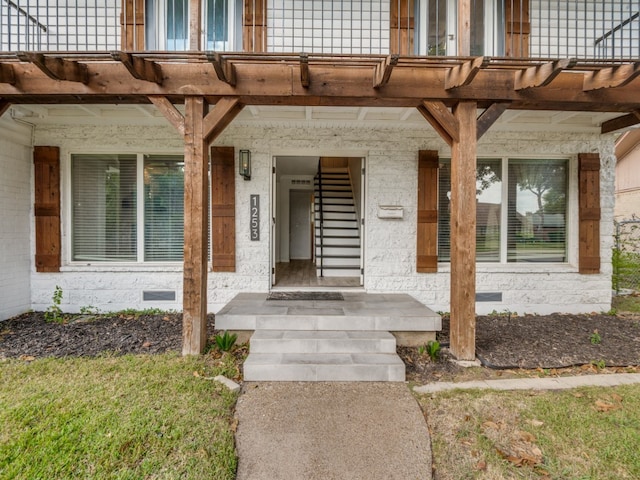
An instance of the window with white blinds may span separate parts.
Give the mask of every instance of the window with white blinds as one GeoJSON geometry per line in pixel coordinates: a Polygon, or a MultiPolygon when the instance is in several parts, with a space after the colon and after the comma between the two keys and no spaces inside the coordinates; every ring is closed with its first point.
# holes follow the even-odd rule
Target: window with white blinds
{"type": "MultiPolygon", "coordinates": [[[[560,263],[567,261],[566,233],[567,229],[567,201],[568,181],[566,160],[532,159],[478,159],[476,173],[476,262],[537,262],[560,263]]],[[[450,262],[450,223],[451,169],[450,160],[442,158],[439,172],[438,213],[438,261],[450,262]]]]}
{"type": "Polygon", "coordinates": [[[77,155],[71,156],[72,235],[71,260],[81,262],[180,262],[183,258],[184,232],[184,166],[183,157],[178,155],[115,155],[103,154],[77,155]]]}

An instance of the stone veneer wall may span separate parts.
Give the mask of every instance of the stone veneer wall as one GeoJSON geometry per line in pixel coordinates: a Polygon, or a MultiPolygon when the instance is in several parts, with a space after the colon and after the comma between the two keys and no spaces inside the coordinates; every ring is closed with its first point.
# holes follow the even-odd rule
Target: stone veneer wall
{"type": "MultiPolygon", "coordinates": [[[[235,273],[209,273],[209,309],[216,312],[239,291],[268,292],[270,283],[270,202],[271,160],[274,155],[364,156],[366,164],[365,289],[369,292],[407,292],[435,310],[449,311],[449,265],[442,266],[437,274],[415,274],[416,239],[417,153],[418,149],[437,149],[443,157],[450,155],[449,148],[427,127],[413,130],[391,126],[354,128],[348,125],[292,126],[288,124],[264,126],[234,123],[216,140],[216,144],[252,150],[252,180],[236,182],[237,269],[235,273]],[[261,195],[261,241],[249,241],[249,194],[261,195]],[[400,220],[377,219],[377,205],[399,205],[404,207],[404,218],[400,220]]],[[[582,133],[489,132],[478,145],[480,156],[510,155],[535,157],[560,156],[571,158],[570,185],[569,239],[572,250],[568,265],[478,265],[477,292],[502,292],[502,302],[477,304],[479,313],[507,310],[523,313],[608,311],[611,297],[611,274],[610,251],[612,246],[614,152],[613,137],[582,133]],[[602,197],[601,244],[602,274],[585,276],[577,274],[577,156],[578,152],[600,152],[602,165],[601,176],[602,197]]],[[[142,265],[124,266],[73,266],[67,264],[69,243],[69,153],[118,152],[182,152],[182,139],[169,127],[66,126],[40,126],[36,133],[36,145],[60,145],[63,170],[63,272],[59,274],[32,274],[32,302],[35,309],[47,308],[56,283],[64,289],[63,308],[72,312],[89,305],[105,310],[156,307],[181,309],[182,293],[181,267],[160,268],[142,265]],[[142,302],[142,290],[177,290],[176,302],[142,302]]]]}
{"type": "Polygon", "coordinates": [[[8,112],[4,118],[0,120],[0,321],[28,310],[31,306],[30,291],[30,281],[33,262],[30,245],[30,234],[33,216],[31,179],[32,173],[30,128],[10,120],[8,112]]]}

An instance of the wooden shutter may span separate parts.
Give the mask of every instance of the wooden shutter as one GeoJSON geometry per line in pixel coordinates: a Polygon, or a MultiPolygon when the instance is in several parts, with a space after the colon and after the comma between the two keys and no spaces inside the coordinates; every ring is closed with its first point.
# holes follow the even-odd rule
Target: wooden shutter
{"type": "Polygon", "coordinates": [[[58,147],[36,146],[33,153],[34,167],[35,202],[34,207],[36,238],[36,247],[35,256],[36,272],[56,272],[60,271],[61,257],[60,209],[60,156],[58,147]]]}
{"type": "Polygon", "coordinates": [[[235,272],[235,178],[234,147],[220,147],[212,146],[211,151],[211,171],[212,193],[211,211],[212,219],[212,268],[214,272],[235,272]]]}
{"type": "Polygon", "coordinates": [[[417,273],[430,273],[437,272],[438,208],[437,202],[438,184],[438,172],[439,160],[437,151],[423,150],[419,152],[418,186],[417,239],[417,273]]]}
{"type": "Polygon", "coordinates": [[[144,0],[122,0],[122,10],[120,22],[121,24],[121,39],[122,49],[126,51],[140,51],[145,49],[145,30],[144,23],[145,19],[144,0]]]}
{"type": "Polygon", "coordinates": [[[579,161],[579,274],[595,274],[600,272],[600,164],[599,154],[590,154],[584,153],[578,155],[579,161]]]}
{"type": "Polygon", "coordinates": [[[247,52],[262,52],[266,51],[266,0],[244,0],[244,14],[243,37],[243,50],[247,52]]]}
{"type": "Polygon", "coordinates": [[[414,55],[414,31],[415,19],[414,14],[415,10],[414,5],[414,0],[391,0],[390,13],[390,54],[410,55],[414,55]]]}
{"type": "Polygon", "coordinates": [[[530,20],[529,15],[529,0],[507,0],[505,7],[505,32],[506,36],[505,43],[505,55],[508,57],[529,57],[529,51],[530,20]]]}

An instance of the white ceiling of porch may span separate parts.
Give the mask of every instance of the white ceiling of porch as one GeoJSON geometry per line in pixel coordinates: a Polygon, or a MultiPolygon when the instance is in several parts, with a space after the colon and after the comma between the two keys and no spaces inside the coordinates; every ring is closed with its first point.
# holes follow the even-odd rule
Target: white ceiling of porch
{"type": "MultiPolygon", "coordinates": [[[[233,122],[246,124],[257,123],[277,126],[282,125],[302,125],[307,124],[329,126],[382,126],[388,128],[417,128],[430,127],[416,108],[280,106],[247,106],[233,122]]],[[[153,105],[13,105],[5,115],[37,125],[54,124],[85,124],[108,125],[118,124],[139,125],[167,125],[167,121],[153,105]]],[[[493,126],[491,130],[519,131],[548,130],[551,124],[554,131],[581,132],[599,132],[601,123],[622,114],[618,113],[542,111],[507,110],[493,126]]]]}

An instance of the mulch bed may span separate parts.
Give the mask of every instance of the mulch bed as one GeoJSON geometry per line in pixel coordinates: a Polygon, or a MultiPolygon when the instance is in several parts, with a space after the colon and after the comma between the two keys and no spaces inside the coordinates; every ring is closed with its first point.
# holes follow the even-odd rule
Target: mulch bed
{"type": "MultiPolygon", "coordinates": [[[[569,315],[521,316],[502,314],[477,317],[476,348],[478,357],[484,365],[499,372],[505,369],[554,369],[598,365],[598,371],[604,366],[640,366],[640,315],[610,316],[601,314],[581,315],[569,315]]],[[[170,351],[180,352],[182,339],[182,315],[178,313],[154,315],[77,316],[64,323],[49,323],[44,320],[44,314],[36,312],[24,314],[0,323],[0,358],[17,358],[25,360],[47,357],[85,356],[136,354],[157,354],[170,351]]],[[[463,369],[449,360],[451,356],[445,348],[439,361],[432,362],[426,354],[419,354],[418,348],[398,347],[398,352],[407,366],[407,378],[412,381],[421,382],[448,380],[460,375],[463,369]]],[[[445,316],[438,339],[444,347],[448,345],[449,322],[445,316]]],[[[214,315],[209,315],[207,328],[210,335],[215,334],[214,315]]]]}

